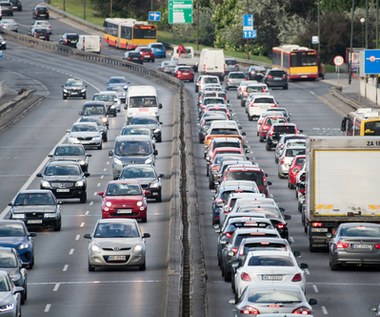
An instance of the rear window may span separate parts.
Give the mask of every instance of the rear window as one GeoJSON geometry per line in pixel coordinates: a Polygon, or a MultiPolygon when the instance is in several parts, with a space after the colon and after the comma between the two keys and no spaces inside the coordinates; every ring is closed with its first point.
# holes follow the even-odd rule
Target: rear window
{"type": "Polygon", "coordinates": [[[67,39],[72,40],[78,40],[79,36],[80,35],[70,34],[66,36],[67,39]]]}
{"type": "Polygon", "coordinates": [[[263,175],[261,172],[257,171],[234,171],[232,172],[228,172],[226,176],[226,180],[246,180],[253,181],[259,186],[264,186],[263,175]]]}
{"type": "Polygon", "coordinates": [[[236,135],[240,133],[235,129],[225,129],[221,128],[219,129],[213,129],[211,132],[212,135],[236,135]]]}
{"type": "Polygon", "coordinates": [[[274,132],[279,133],[285,133],[292,134],[296,133],[295,127],[293,126],[275,126],[274,128],[274,132]]]}
{"type": "Polygon", "coordinates": [[[207,84],[212,83],[219,84],[218,78],[204,78],[204,83],[207,84]]]}
{"type": "Polygon", "coordinates": [[[272,98],[258,97],[260,98],[255,98],[254,101],[256,103],[274,103],[274,100],[272,98]]]}
{"type": "Polygon", "coordinates": [[[149,53],[151,52],[151,49],[147,48],[143,48],[139,50],[142,52],[149,53]]]}
{"type": "Polygon", "coordinates": [[[282,77],[287,74],[285,72],[280,70],[275,70],[277,71],[270,71],[269,74],[275,77],[282,77]]]}
{"type": "Polygon", "coordinates": [[[245,77],[244,73],[230,73],[229,78],[240,78],[244,79],[245,77]]]}
{"type": "Polygon", "coordinates": [[[249,261],[248,265],[251,266],[295,266],[290,258],[282,257],[262,256],[254,256],[249,259],[249,261]]]}
{"type": "Polygon", "coordinates": [[[285,155],[287,157],[293,157],[297,155],[304,155],[306,150],[304,149],[287,149],[285,155]]]}
{"type": "Polygon", "coordinates": [[[237,61],[235,60],[225,60],[226,65],[236,65],[237,63],[237,61]]]}

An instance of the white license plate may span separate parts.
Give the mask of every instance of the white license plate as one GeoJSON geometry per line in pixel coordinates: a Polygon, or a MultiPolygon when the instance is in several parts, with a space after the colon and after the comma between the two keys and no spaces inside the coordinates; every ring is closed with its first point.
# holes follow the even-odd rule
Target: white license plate
{"type": "Polygon", "coordinates": [[[262,275],[262,280],[280,281],[284,278],[283,277],[282,275],[262,275]]]}
{"type": "Polygon", "coordinates": [[[70,192],[70,189],[58,189],[55,191],[60,192],[70,192]]]}
{"type": "Polygon", "coordinates": [[[372,245],[366,244],[353,244],[352,247],[354,249],[359,249],[372,250],[372,245]]]}
{"type": "Polygon", "coordinates": [[[108,261],[126,261],[126,256],[124,255],[116,255],[114,256],[110,256],[108,257],[108,261]]]}
{"type": "Polygon", "coordinates": [[[132,213],[132,209],[118,209],[117,213],[120,214],[130,214],[132,213]]]}
{"type": "Polygon", "coordinates": [[[328,228],[311,228],[311,231],[314,232],[328,232],[328,228]]]}
{"type": "Polygon", "coordinates": [[[27,223],[30,224],[42,224],[42,220],[28,220],[27,223]]]}

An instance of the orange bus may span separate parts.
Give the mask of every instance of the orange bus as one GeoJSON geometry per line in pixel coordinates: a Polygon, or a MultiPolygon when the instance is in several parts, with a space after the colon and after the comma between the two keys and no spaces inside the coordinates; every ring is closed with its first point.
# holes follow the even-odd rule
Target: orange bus
{"type": "Polygon", "coordinates": [[[380,136],[380,114],[377,109],[367,108],[361,108],[349,113],[342,121],[341,126],[341,131],[344,132],[346,136],[380,136]]]}

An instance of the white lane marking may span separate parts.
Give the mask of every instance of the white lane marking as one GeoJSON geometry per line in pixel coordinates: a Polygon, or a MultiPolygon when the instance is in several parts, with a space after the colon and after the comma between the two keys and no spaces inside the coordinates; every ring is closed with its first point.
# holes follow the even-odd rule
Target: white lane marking
{"type": "Polygon", "coordinates": [[[310,271],[306,268],[305,270],[304,268],[305,273],[308,275],[310,275],[310,271]]]}
{"type": "Polygon", "coordinates": [[[93,196],[96,196],[97,194],[97,192],[94,192],[93,196]]]}
{"type": "Polygon", "coordinates": [[[107,170],[107,168],[104,168],[103,171],[106,172],[107,170]]]}
{"type": "Polygon", "coordinates": [[[54,292],[58,291],[59,287],[60,287],[60,283],[56,283],[53,289],[54,292]]]}
{"type": "Polygon", "coordinates": [[[85,213],[85,216],[88,216],[90,212],[88,209],[85,213]]]}
{"type": "Polygon", "coordinates": [[[70,248],[69,255],[72,255],[73,254],[75,249],[73,247],[71,250],[70,248]]]}
{"type": "Polygon", "coordinates": [[[80,227],[84,227],[85,223],[83,221],[80,225],[80,227]]]}
{"type": "Polygon", "coordinates": [[[328,315],[328,312],[325,306],[321,306],[321,307],[323,314],[328,315]]]}
{"type": "Polygon", "coordinates": [[[51,304],[46,304],[44,311],[45,313],[49,312],[50,308],[51,308],[51,304]]]}
{"type": "Polygon", "coordinates": [[[101,183],[99,183],[98,182],[97,187],[100,187],[101,185],[101,183]]]}
{"type": "Polygon", "coordinates": [[[109,165],[110,163],[110,161],[108,161],[107,160],[106,165],[109,165]]]}
{"type": "Polygon", "coordinates": [[[294,243],[294,239],[291,235],[289,238],[289,242],[294,243]]]}
{"type": "Polygon", "coordinates": [[[316,285],[313,285],[313,288],[315,292],[316,293],[320,292],[319,291],[316,285]]]}
{"type": "Polygon", "coordinates": [[[92,201],[88,204],[91,206],[95,203],[92,201]]]}
{"type": "MultiPolygon", "coordinates": [[[[110,280],[102,281],[98,280],[95,280],[91,281],[76,281],[56,282],[38,282],[33,283],[28,281],[28,286],[38,286],[53,285],[60,284],[60,286],[65,285],[82,285],[103,284],[122,284],[143,283],[161,283],[164,281],[162,280],[110,280]]],[[[222,281],[219,282],[222,284],[222,281]]]]}
{"type": "Polygon", "coordinates": [[[80,238],[80,235],[76,235],[75,239],[77,242],[80,238]]]}
{"type": "Polygon", "coordinates": [[[100,178],[103,179],[104,179],[104,175],[101,175],[100,178]]]}
{"type": "Polygon", "coordinates": [[[66,272],[68,269],[69,265],[67,264],[65,264],[62,271],[66,272]]]}

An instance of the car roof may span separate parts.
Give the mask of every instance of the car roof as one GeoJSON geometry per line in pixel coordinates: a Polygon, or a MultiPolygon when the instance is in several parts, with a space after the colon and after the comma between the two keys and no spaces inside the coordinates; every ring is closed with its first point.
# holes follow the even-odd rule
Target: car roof
{"type": "Polygon", "coordinates": [[[95,122],[88,121],[82,122],[84,121],[77,121],[79,122],[75,122],[71,125],[74,126],[78,126],[76,125],[84,126],[82,125],[94,126],[98,127],[98,124],[95,122]]]}
{"type": "Polygon", "coordinates": [[[104,106],[105,108],[105,102],[103,101],[85,101],[83,104],[83,106],[104,106]]]}
{"type": "Polygon", "coordinates": [[[131,184],[140,185],[140,182],[136,179],[133,178],[129,179],[121,179],[109,181],[107,184],[107,186],[110,184],[131,184]]]}
{"type": "Polygon", "coordinates": [[[119,223],[136,224],[137,227],[138,225],[138,224],[136,220],[131,218],[107,218],[103,219],[98,219],[97,223],[119,223]]]}
{"type": "Polygon", "coordinates": [[[118,141],[152,141],[149,135],[118,135],[115,140],[115,142],[118,141]]]}
{"type": "Polygon", "coordinates": [[[45,189],[28,189],[24,190],[20,190],[17,195],[22,194],[39,193],[52,193],[51,190],[45,189]]]}
{"type": "Polygon", "coordinates": [[[247,253],[247,257],[257,256],[264,255],[284,256],[294,259],[290,250],[252,250],[247,253]]]}

